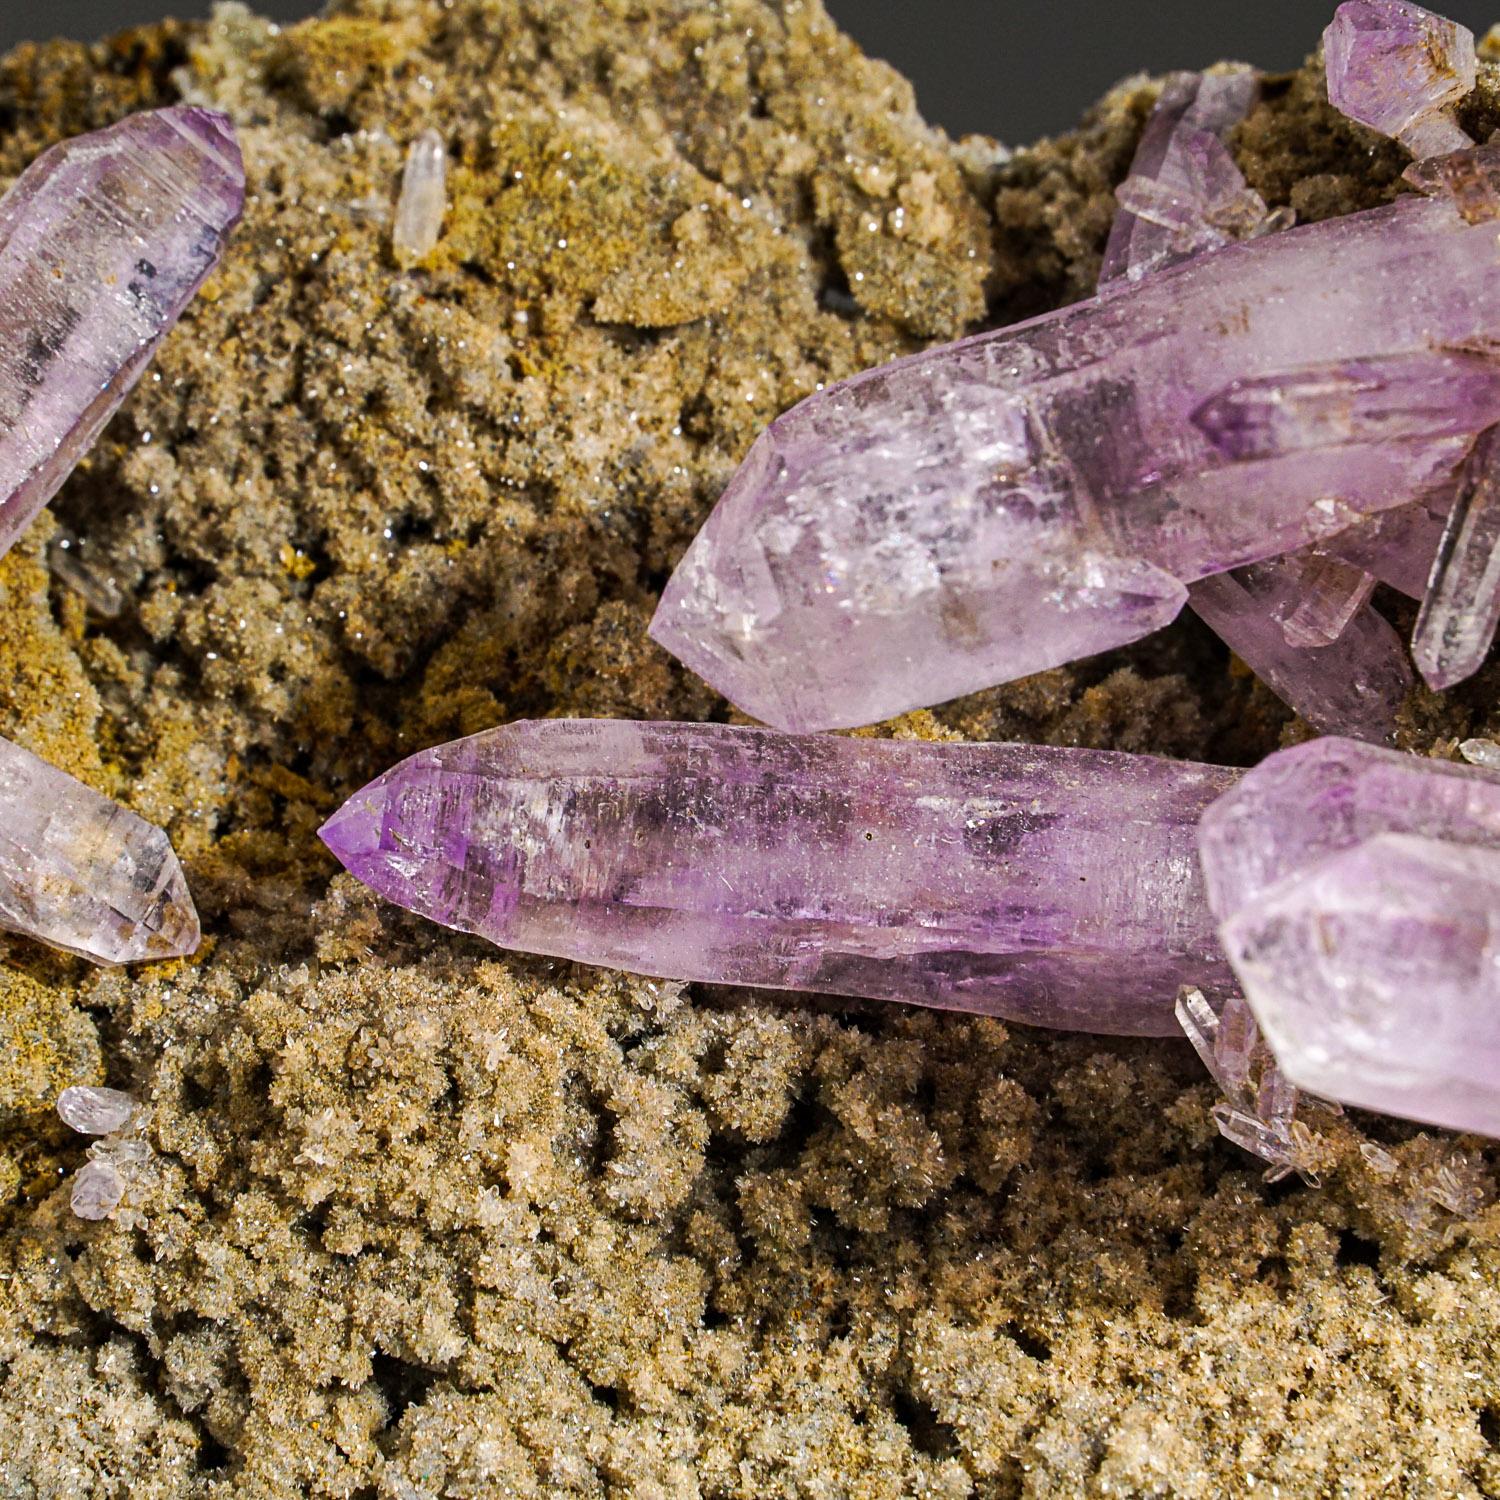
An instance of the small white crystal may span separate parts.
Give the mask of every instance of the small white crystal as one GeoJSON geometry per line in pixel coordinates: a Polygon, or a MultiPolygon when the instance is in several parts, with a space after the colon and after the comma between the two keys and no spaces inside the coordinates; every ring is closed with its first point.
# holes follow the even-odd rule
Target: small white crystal
{"type": "Polygon", "coordinates": [[[71,1191],[70,1202],[73,1213],[81,1219],[100,1220],[108,1217],[120,1204],[124,1191],[124,1181],[116,1167],[108,1160],[90,1160],[75,1176],[71,1191]]]}
{"type": "Polygon", "coordinates": [[[62,1091],[56,1102],[57,1112],[64,1123],[77,1132],[90,1135],[106,1135],[122,1129],[128,1124],[136,1106],[136,1101],[129,1093],[105,1087],[69,1086],[62,1091]]]}
{"type": "Polygon", "coordinates": [[[1461,743],[1458,748],[1465,760],[1471,764],[1490,770],[1500,770],[1500,744],[1491,739],[1471,738],[1461,743]]]}
{"type": "Polygon", "coordinates": [[[438,243],[447,207],[447,144],[439,132],[429,129],[412,141],[408,151],[393,231],[393,249],[398,263],[404,266],[422,260],[438,243]]]}

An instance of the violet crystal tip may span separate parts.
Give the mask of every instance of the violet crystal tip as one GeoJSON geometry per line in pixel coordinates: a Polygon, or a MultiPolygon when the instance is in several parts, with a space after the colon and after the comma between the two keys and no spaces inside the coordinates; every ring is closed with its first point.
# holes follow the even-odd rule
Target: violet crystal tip
{"type": "Polygon", "coordinates": [[[415,755],[357,794],[322,827],[322,840],[358,879],[407,910],[511,948],[665,978],[846,994],[977,1011],[1038,1024],[1126,1034],[1169,1034],[1178,987],[1187,981],[1222,996],[1230,982],[1204,901],[1193,841],[1203,808],[1238,778],[1234,771],[1149,757],[1011,744],[946,744],[796,735],[722,725],[552,720],[514,723],[415,755]]]}
{"type": "Polygon", "coordinates": [[[1476,85],[1477,61],[1474,36],[1468,29],[1404,0],[1345,0],[1323,35],[1329,97],[1334,107],[1352,120],[1401,141],[1421,157],[1471,144],[1447,112],[1476,85]]]}

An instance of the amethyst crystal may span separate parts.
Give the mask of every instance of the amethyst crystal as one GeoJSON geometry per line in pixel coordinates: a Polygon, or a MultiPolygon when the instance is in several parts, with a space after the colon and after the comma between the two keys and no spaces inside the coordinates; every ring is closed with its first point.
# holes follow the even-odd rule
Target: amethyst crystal
{"type": "Polygon", "coordinates": [[[777,420],[760,438],[669,583],[651,633],[749,713],[778,727],[803,729],[864,723],[1137,639],[1177,614],[1194,580],[1335,538],[1380,511],[1415,504],[1456,472],[1480,432],[1500,419],[1500,364],[1484,351],[1500,334],[1500,282],[1492,223],[1469,224],[1448,196],[1411,196],[1375,210],[1227,246],[1035,321],[912,356],[820,392],[777,420]]]}
{"type": "Polygon", "coordinates": [[[1235,168],[1223,138],[1256,96],[1253,74],[1178,75],[1168,82],[1121,192],[1100,298],[1030,322],[913,356],[820,392],[777,420],[760,438],[668,584],[651,634],[748,712],[780,728],[808,729],[865,723],[1137,639],[1175,615],[1195,583],[1206,615],[1233,620],[1249,662],[1317,726],[1387,739],[1410,676],[1402,650],[1367,603],[1376,578],[1412,591],[1434,552],[1431,495],[1447,495],[1452,513],[1415,652],[1429,681],[1444,686],[1475,669],[1500,614],[1485,470],[1468,453],[1500,415],[1500,278],[1491,249],[1500,209],[1500,153],[1470,146],[1450,111],[1475,78],[1470,34],[1400,0],[1351,0],[1328,30],[1330,93],[1338,107],[1430,155],[1407,174],[1425,197],[1243,243],[1228,242],[1278,225],[1235,168]],[[1300,594],[1278,620],[1281,636],[1251,628],[1258,591],[1300,594]],[[1259,563],[1257,579],[1221,577],[1259,563]]]}
{"type": "Polygon", "coordinates": [[[1099,279],[1101,286],[1123,275],[1133,281],[1175,262],[1256,234],[1272,224],[1265,203],[1246,183],[1222,139],[1245,116],[1259,95],[1259,78],[1252,69],[1238,68],[1213,74],[1179,73],[1170,76],[1143,134],[1127,178],[1115,192],[1119,208],[1104,255],[1099,279]]]}
{"type": "Polygon", "coordinates": [[[1500,1135],[1500,971],[1494,959],[1500,920],[1500,775],[1330,737],[1278,753],[1251,772],[1204,815],[1200,843],[1209,898],[1238,979],[1283,1072],[1294,1085],[1343,1102],[1442,1125],[1500,1135]]]}
{"type": "Polygon", "coordinates": [[[239,149],[228,117],[203,109],[179,107],[129,117],[110,128],[58,144],[34,161],[0,203],[0,462],[0,554],[54,494],[140,376],[161,340],[218,262],[229,234],[243,211],[245,178],[239,149]]]}
{"type": "MultiPolygon", "coordinates": [[[[1368,606],[1376,576],[1329,551],[1313,548],[1202,578],[1188,589],[1193,610],[1278,694],[1319,730],[1385,741],[1393,737],[1397,711],[1413,683],[1404,648],[1392,628],[1368,606]]],[[[1178,74],[1169,80],[1149,120],[1126,180],[1116,194],[1120,203],[1100,278],[1141,276],[1252,234],[1280,226],[1229,156],[1221,138],[1246,114],[1259,94],[1259,80],[1249,69],[1214,75],[1178,74]],[[1154,218],[1141,205],[1156,204],[1154,218]]],[[[1199,414],[1233,455],[1241,461],[1300,441],[1308,425],[1305,407],[1312,406],[1323,419],[1348,402],[1362,403],[1376,416],[1387,396],[1380,388],[1353,377],[1268,392],[1254,383],[1233,387],[1199,414]]]]}
{"type": "Polygon", "coordinates": [[[198,918],[180,866],[164,832],[19,747],[0,738],[0,926],[106,965],[184,956],[196,950],[200,937],[198,918]]]}
{"type": "Polygon", "coordinates": [[[1379,742],[1391,738],[1397,710],[1413,684],[1405,650],[1395,630],[1370,607],[1354,609],[1335,638],[1323,646],[1293,644],[1289,628],[1306,596],[1299,594],[1300,574],[1281,559],[1207,577],[1194,584],[1188,593],[1195,612],[1276,693],[1316,728],[1379,742]]]}
{"type": "Polygon", "coordinates": [[[1195,856],[1195,826],[1204,807],[1237,779],[1233,770],[1116,753],[1003,744],[947,744],[782,734],[712,725],[547,720],[513,724],[413,755],[351,798],[320,832],[330,849],[360,879],[398,905],[505,946],[665,977],[856,995],[984,1012],[1042,1025],[1127,1034],[1171,1034],[1178,987],[1192,983],[1222,996],[1232,983],[1212,932],[1195,856]]]}
{"type": "Polygon", "coordinates": [[[1452,118],[1452,107],[1475,86],[1477,62],[1472,32],[1405,0],[1346,0],[1323,35],[1330,102],[1345,116],[1404,143],[1417,157],[1431,156],[1464,147],[1470,141],[1452,118]]]}

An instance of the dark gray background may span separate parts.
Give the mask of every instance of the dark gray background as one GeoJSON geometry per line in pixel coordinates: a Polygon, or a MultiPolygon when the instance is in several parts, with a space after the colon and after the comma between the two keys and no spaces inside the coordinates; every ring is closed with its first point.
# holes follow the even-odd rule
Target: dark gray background
{"type": "MultiPolygon", "coordinates": [[[[1130,71],[1202,66],[1220,58],[1236,58],[1270,70],[1293,66],[1315,46],[1335,0],[1122,0],[826,0],[834,16],[871,53],[889,60],[914,81],[923,113],[955,134],[981,130],[1014,145],[1066,127],[1111,83],[1130,71]]],[[[42,6],[23,0],[0,0],[0,48],[54,34],[89,39],[172,12],[185,17],[207,15],[210,0],[57,0],[42,6]]],[[[1500,0],[1449,0],[1435,8],[1483,33],[1500,15],[1500,0]]],[[[318,0],[251,0],[260,13],[288,21],[317,12],[318,0]]]]}

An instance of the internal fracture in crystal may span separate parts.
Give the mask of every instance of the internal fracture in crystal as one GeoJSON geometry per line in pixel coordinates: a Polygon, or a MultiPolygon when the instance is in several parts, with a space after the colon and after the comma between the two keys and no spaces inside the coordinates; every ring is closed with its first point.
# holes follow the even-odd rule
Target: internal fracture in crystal
{"type": "Polygon", "coordinates": [[[183,956],[196,951],[200,938],[198,918],[179,863],[163,831],[13,743],[0,738],[0,926],[105,965],[183,956]]]}
{"type": "Polygon", "coordinates": [[[1181,984],[1223,997],[1231,983],[1204,899],[1194,845],[1199,815],[1238,775],[1227,769],[1117,753],[1004,744],[954,744],[789,735],[715,725],[562,720],[513,724],[414,755],[353,796],[320,832],[330,849],[358,878],[400,906],[502,945],[666,978],[830,992],[992,1013],[1035,1024],[1125,1034],[1171,1034],[1181,984]]]}
{"type": "Polygon", "coordinates": [[[0,551],[4,552],[61,485],[141,375],[160,342],[216,265],[244,206],[245,176],[235,132],[227,116],[200,108],[178,107],[132,116],[107,129],[62,142],[32,162],[0,204],[0,551]]]}
{"type": "Polygon", "coordinates": [[[1274,754],[1206,812],[1200,833],[1204,874],[1226,951],[1280,1068],[1296,1086],[1341,1102],[1442,1125],[1500,1136],[1500,812],[1500,774],[1330,737],[1274,754]]]}

